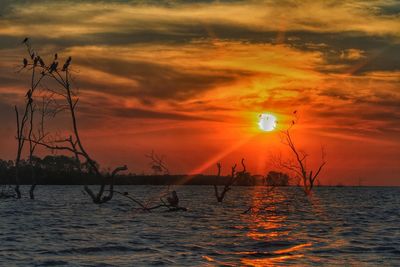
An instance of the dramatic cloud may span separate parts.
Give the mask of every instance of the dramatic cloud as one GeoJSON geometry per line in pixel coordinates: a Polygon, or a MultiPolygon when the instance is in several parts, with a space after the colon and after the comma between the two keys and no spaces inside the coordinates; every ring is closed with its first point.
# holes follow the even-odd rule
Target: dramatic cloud
{"type": "MultiPolygon", "coordinates": [[[[381,155],[380,146],[399,147],[400,91],[400,3],[389,0],[359,1],[272,1],[267,0],[231,1],[138,1],[121,0],[107,1],[85,0],[41,1],[5,0],[0,3],[0,118],[3,126],[0,133],[4,137],[0,157],[11,155],[14,130],[13,105],[22,103],[30,79],[25,71],[19,71],[25,51],[20,41],[28,35],[39,54],[48,62],[57,51],[61,61],[72,55],[73,86],[80,91],[80,99],[78,112],[82,130],[96,152],[102,155],[102,150],[95,144],[102,143],[125,152],[126,147],[145,150],[159,147],[178,158],[181,151],[196,155],[196,161],[209,160],[210,154],[231,147],[257,132],[255,120],[260,112],[270,111],[278,116],[280,129],[284,129],[294,109],[300,112],[299,136],[305,146],[314,147],[309,138],[321,140],[333,145],[332,154],[336,161],[350,143],[365,142],[368,160],[372,161],[381,155]]],[[[266,160],[262,151],[274,146],[271,138],[266,141],[258,136],[241,150],[259,161],[266,160]],[[260,143],[265,144],[265,148],[259,149],[260,143]]],[[[63,114],[53,123],[63,131],[68,129],[68,114],[63,114]]],[[[187,165],[180,166],[177,159],[175,166],[178,172],[196,168],[196,162],[185,159],[187,165]]],[[[343,176],[349,165],[339,170],[331,168],[328,177],[343,176]]],[[[390,150],[391,163],[400,155],[390,150]]],[[[45,86],[57,86],[46,80],[45,86]]],[[[128,152],[121,159],[131,159],[128,152]]],[[[368,170],[362,170],[360,175],[368,174],[368,170]]],[[[360,162],[359,169],[366,168],[360,162]]]]}

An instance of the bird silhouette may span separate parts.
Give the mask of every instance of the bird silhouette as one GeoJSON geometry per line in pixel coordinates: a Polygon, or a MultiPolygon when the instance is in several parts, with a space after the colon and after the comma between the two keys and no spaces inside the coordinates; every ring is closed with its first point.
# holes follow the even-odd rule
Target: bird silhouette
{"type": "Polygon", "coordinates": [[[294,119],[293,121],[292,119],[292,125],[296,124],[295,123],[294,119]]]}
{"type": "Polygon", "coordinates": [[[49,73],[53,73],[52,72],[57,70],[58,64],[57,60],[56,62],[55,60],[51,65],[49,69],[49,73]]]}
{"type": "Polygon", "coordinates": [[[27,67],[28,63],[28,61],[25,57],[23,60],[23,66],[24,68],[27,67]]]}
{"type": "Polygon", "coordinates": [[[44,62],[40,56],[38,56],[38,60],[40,65],[42,66],[40,67],[45,67],[45,63],[44,62]]]}
{"type": "Polygon", "coordinates": [[[293,111],[293,114],[296,114],[297,112],[297,110],[293,111]]]}
{"type": "Polygon", "coordinates": [[[39,60],[39,57],[35,57],[34,62],[34,66],[36,66],[39,60]]]}
{"type": "Polygon", "coordinates": [[[54,56],[54,60],[57,60],[58,59],[58,55],[57,52],[54,56]]]}
{"type": "Polygon", "coordinates": [[[72,58],[71,56],[69,57],[68,58],[63,66],[62,71],[66,71],[68,68],[71,62],[72,58]]]}
{"type": "Polygon", "coordinates": [[[28,42],[29,38],[27,37],[23,40],[22,44],[24,44],[28,42]]]}

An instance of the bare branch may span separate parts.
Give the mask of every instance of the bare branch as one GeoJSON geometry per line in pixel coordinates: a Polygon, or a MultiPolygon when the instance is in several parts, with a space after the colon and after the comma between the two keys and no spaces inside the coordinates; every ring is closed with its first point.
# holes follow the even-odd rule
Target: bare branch
{"type": "MultiPolygon", "coordinates": [[[[16,176],[17,184],[15,190],[20,198],[19,187],[18,168],[24,143],[27,139],[30,143],[30,157],[32,158],[36,146],[39,145],[52,150],[58,150],[71,152],[75,155],[77,166],[81,172],[81,158],[102,182],[100,189],[96,195],[87,185],[84,189],[92,199],[94,203],[103,203],[112,199],[113,191],[114,179],[118,172],[126,170],[126,166],[119,167],[114,170],[111,175],[111,182],[108,196],[103,196],[104,191],[107,180],[105,176],[101,174],[97,164],[86,151],[79,134],[78,126],[77,122],[76,109],[79,99],[71,86],[71,80],[70,69],[72,57],[70,57],[66,60],[61,71],[58,67],[58,54],[55,54],[53,61],[50,65],[46,65],[42,58],[35,52],[30,43],[29,37],[23,41],[31,60],[23,59],[23,69],[32,71],[30,87],[27,93],[24,113],[21,117],[16,106],[15,108],[17,123],[17,136],[18,142],[16,164],[16,176]],[[49,115],[54,116],[63,110],[68,110],[71,118],[72,127],[73,131],[69,138],[50,140],[46,137],[49,135],[44,131],[44,118],[49,115]],[[56,84],[55,88],[45,88],[45,90],[51,94],[47,102],[43,100],[41,112],[41,116],[37,133],[33,132],[34,118],[36,113],[37,107],[33,105],[36,95],[34,95],[35,91],[42,83],[44,78],[49,79],[56,84]],[[55,95],[60,97],[64,101],[63,105],[58,103],[55,95]],[[28,116],[30,120],[27,137],[25,137],[28,116]],[[56,106],[51,110],[50,105],[56,106]]],[[[157,157],[155,158],[160,161],[161,159],[157,157]]]]}
{"type": "Polygon", "coordinates": [[[284,144],[287,145],[294,156],[296,163],[295,165],[289,161],[285,162],[281,161],[280,166],[297,174],[302,179],[303,183],[303,187],[304,191],[307,195],[311,193],[314,183],[326,163],[325,158],[325,152],[322,147],[322,162],[319,166],[317,170],[314,174],[312,170],[308,171],[306,161],[308,154],[304,152],[299,152],[291,136],[290,130],[297,122],[298,118],[297,111],[294,112],[296,118],[292,122],[292,123],[288,129],[282,132],[282,139],[284,144]]]}
{"type": "Polygon", "coordinates": [[[164,161],[163,156],[160,156],[155,153],[153,149],[152,152],[149,154],[145,155],[146,157],[150,159],[150,165],[152,169],[153,169],[155,173],[159,172],[164,171],[165,174],[169,174],[169,170],[166,165],[164,161]]]}
{"type": "MultiPolygon", "coordinates": [[[[231,186],[234,184],[237,179],[236,170],[236,164],[234,164],[231,169],[231,174],[230,178],[225,184],[223,187],[222,191],[219,195],[218,185],[214,184],[214,191],[218,202],[222,202],[227,192],[231,190],[231,186]]],[[[220,177],[221,169],[221,164],[219,163],[217,163],[218,172],[217,175],[218,179],[220,177]]],[[[242,160],[242,164],[245,171],[245,169],[244,160],[242,160]]]]}

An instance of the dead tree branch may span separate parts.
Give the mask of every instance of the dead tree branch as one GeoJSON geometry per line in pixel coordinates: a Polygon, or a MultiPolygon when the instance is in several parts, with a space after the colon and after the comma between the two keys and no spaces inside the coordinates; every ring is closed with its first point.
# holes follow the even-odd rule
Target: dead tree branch
{"type": "Polygon", "coordinates": [[[160,156],[155,153],[153,149],[151,152],[151,153],[146,155],[146,157],[150,159],[150,164],[151,168],[154,172],[156,174],[163,172],[167,175],[169,174],[169,170],[167,167],[165,162],[164,161],[163,156],[160,156]]]}
{"type": "MultiPolygon", "coordinates": [[[[46,65],[42,58],[34,52],[27,37],[24,41],[31,61],[24,59],[22,69],[27,68],[32,68],[32,74],[31,89],[28,90],[25,110],[20,120],[18,110],[15,106],[17,121],[17,133],[18,145],[16,165],[18,167],[20,160],[22,150],[25,140],[29,140],[32,148],[40,145],[52,150],[60,150],[70,152],[75,156],[79,170],[82,170],[82,161],[88,165],[90,170],[101,180],[101,185],[97,195],[85,184],[84,189],[91,198],[93,202],[99,204],[104,203],[112,199],[113,195],[113,188],[116,176],[118,172],[126,170],[127,166],[118,167],[112,172],[110,176],[101,173],[97,164],[93,158],[89,155],[84,146],[79,133],[76,112],[76,110],[79,99],[70,82],[72,78],[70,72],[70,68],[72,60],[70,56],[64,63],[62,69],[59,68],[58,56],[56,53],[51,64],[46,65]],[[25,125],[28,119],[29,110],[33,101],[32,96],[35,90],[44,77],[58,83],[58,88],[47,90],[51,93],[63,98],[66,103],[60,106],[57,110],[68,110],[71,119],[72,127],[72,133],[69,138],[58,140],[52,142],[42,138],[32,138],[32,132],[26,138],[24,135],[25,125]],[[109,195],[103,196],[106,184],[109,179],[110,180],[109,195]],[[36,70],[40,73],[40,77],[35,81],[36,70]]],[[[17,167],[16,176],[17,183],[16,188],[17,196],[20,197],[19,188],[18,168],[17,167]]],[[[54,116],[59,112],[54,112],[54,116]]],[[[32,109],[32,114],[35,112],[32,109]]]]}
{"type": "Polygon", "coordinates": [[[286,130],[282,132],[282,141],[285,145],[289,147],[291,153],[294,157],[294,160],[284,161],[280,160],[279,164],[281,167],[293,172],[294,173],[299,176],[302,181],[303,185],[303,189],[306,195],[310,195],[314,186],[314,184],[320,173],[323,168],[326,164],[325,155],[326,157],[325,151],[323,147],[321,149],[321,161],[317,168],[316,172],[314,172],[307,167],[307,161],[308,155],[304,152],[300,152],[292,138],[291,131],[292,127],[298,122],[293,119],[291,126],[286,130]]]}
{"type": "MultiPolygon", "coordinates": [[[[29,60],[26,58],[23,59],[23,65],[20,70],[26,69],[31,71],[31,76],[30,87],[25,95],[25,103],[22,114],[24,114],[20,117],[17,106],[14,107],[16,116],[16,121],[17,133],[16,137],[17,141],[17,150],[15,164],[15,176],[16,184],[14,189],[16,194],[16,198],[21,198],[20,185],[20,179],[19,175],[20,163],[26,139],[26,132],[28,132],[28,140],[32,140],[33,126],[33,118],[35,109],[34,100],[34,95],[38,87],[45,75],[44,75],[43,71],[40,71],[40,66],[43,62],[39,55],[33,50],[28,39],[24,39],[24,43],[29,55],[29,60]]],[[[29,151],[29,162],[32,168],[32,179],[34,180],[33,184],[36,184],[32,164],[32,156],[35,149],[31,142],[29,142],[30,146],[29,151]]],[[[31,191],[31,199],[33,195],[33,191],[31,191]]]]}
{"type": "MultiPolygon", "coordinates": [[[[240,176],[246,172],[246,167],[244,163],[244,159],[243,158],[241,162],[243,169],[241,172],[236,173],[236,169],[237,165],[236,164],[232,166],[231,170],[231,174],[228,181],[227,181],[223,187],[221,192],[220,193],[216,182],[214,185],[214,190],[215,196],[218,202],[223,202],[223,200],[227,192],[231,190],[231,186],[234,185],[237,180],[240,176]]],[[[221,177],[221,168],[222,168],[220,163],[217,163],[218,172],[216,177],[217,179],[221,177]]]]}

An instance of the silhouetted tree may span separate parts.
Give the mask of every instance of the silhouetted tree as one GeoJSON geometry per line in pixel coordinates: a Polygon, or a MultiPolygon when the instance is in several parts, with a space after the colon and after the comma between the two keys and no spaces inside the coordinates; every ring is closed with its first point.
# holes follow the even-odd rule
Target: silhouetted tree
{"type": "Polygon", "coordinates": [[[270,171],[267,175],[265,179],[267,185],[272,186],[287,186],[289,183],[289,178],[288,174],[282,173],[283,172],[270,171]]]}
{"type": "Polygon", "coordinates": [[[247,172],[243,161],[242,163],[243,169],[242,171],[237,173],[236,176],[237,176],[236,178],[235,185],[244,186],[254,186],[255,184],[255,177],[252,176],[250,172],[247,172]]]}
{"type": "Polygon", "coordinates": [[[154,173],[155,174],[159,174],[164,173],[164,175],[168,175],[169,173],[169,169],[168,169],[166,164],[164,161],[163,156],[160,156],[155,153],[153,149],[151,152],[151,153],[146,155],[146,157],[150,159],[150,166],[154,173]]]}
{"type": "MultiPolygon", "coordinates": [[[[88,185],[84,185],[84,189],[91,198],[93,202],[98,204],[106,202],[112,199],[113,195],[113,190],[116,174],[121,171],[128,170],[126,165],[115,168],[112,172],[105,175],[101,173],[98,166],[86,150],[80,137],[78,128],[77,119],[75,111],[79,100],[76,90],[73,90],[71,82],[70,65],[71,67],[72,57],[68,57],[64,64],[62,69],[58,69],[58,54],[55,54],[52,62],[50,65],[46,65],[40,57],[38,59],[33,56],[31,58],[36,61],[35,68],[40,68],[41,78],[35,85],[35,89],[44,76],[45,77],[57,83],[59,87],[51,88],[46,88],[52,93],[63,99],[66,102],[58,107],[58,110],[67,110],[70,114],[73,132],[68,138],[59,138],[51,140],[32,140],[35,144],[39,144],[52,150],[57,150],[71,152],[74,156],[76,161],[76,165],[81,171],[82,162],[88,165],[90,170],[102,181],[100,188],[96,194],[92,191],[88,185]],[[105,186],[109,180],[109,187],[108,194],[104,196],[105,190],[105,186]]],[[[21,140],[25,140],[21,132],[19,135],[21,140]]],[[[28,45],[28,52],[31,53],[30,45],[28,45]]],[[[31,102],[29,97],[27,103],[31,102]]]]}
{"type": "MultiPolygon", "coordinates": [[[[225,184],[223,187],[221,192],[220,193],[216,182],[214,185],[214,190],[216,198],[218,202],[222,202],[227,192],[231,190],[231,186],[235,184],[239,178],[240,178],[246,175],[246,167],[244,163],[244,159],[243,158],[241,162],[243,169],[241,172],[236,173],[236,163],[231,169],[231,175],[229,179],[225,184]]],[[[221,164],[217,163],[218,172],[216,177],[217,179],[221,177],[221,164]]]]}
{"type": "Polygon", "coordinates": [[[292,120],[292,125],[286,130],[282,132],[282,142],[289,147],[290,151],[294,157],[294,159],[285,161],[279,160],[279,165],[284,168],[294,173],[300,177],[305,194],[307,195],[311,194],[315,182],[324,166],[326,165],[325,152],[323,146],[321,149],[321,162],[316,170],[317,171],[309,170],[307,166],[307,162],[308,154],[304,152],[299,150],[294,142],[290,131],[297,121],[292,120]]]}
{"type": "MultiPolygon", "coordinates": [[[[16,123],[17,133],[16,137],[17,141],[17,150],[15,162],[15,188],[16,198],[21,198],[20,185],[20,177],[19,173],[22,154],[25,145],[25,141],[29,140],[30,147],[29,148],[29,158],[32,157],[36,146],[31,141],[32,139],[34,114],[37,106],[34,103],[34,96],[40,83],[45,76],[45,74],[39,64],[42,60],[38,54],[31,47],[29,39],[25,38],[23,42],[27,49],[27,53],[29,54],[29,59],[25,58],[23,60],[23,65],[19,71],[21,71],[25,69],[31,72],[30,86],[25,95],[25,102],[21,115],[17,106],[14,107],[16,116],[16,123]]],[[[33,184],[30,190],[30,197],[34,198],[33,192],[36,185],[33,168],[32,166],[32,174],[33,184]]],[[[31,160],[28,161],[32,164],[31,160]]]]}
{"type": "Polygon", "coordinates": [[[46,138],[47,134],[44,129],[44,125],[45,117],[50,115],[54,115],[52,111],[49,108],[50,103],[52,100],[52,96],[42,96],[42,102],[39,108],[36,103],[30,105],[29,110],[30,116],[28,136],[29,146],[29,154],[28,159],[31,171],[31,177],[32,183],[29,192],[30,198],[34,200],[34,191],[37,185],[37,175],[35,170],[35,166],[37,163],[39,158],[34,155],[36,149],[38,144],[38,142],[42,141],[46,138]],[[35,113],[39,112],[40,118],[38,128],[34,131],[35,126],[34,123],[35,113]]]}

